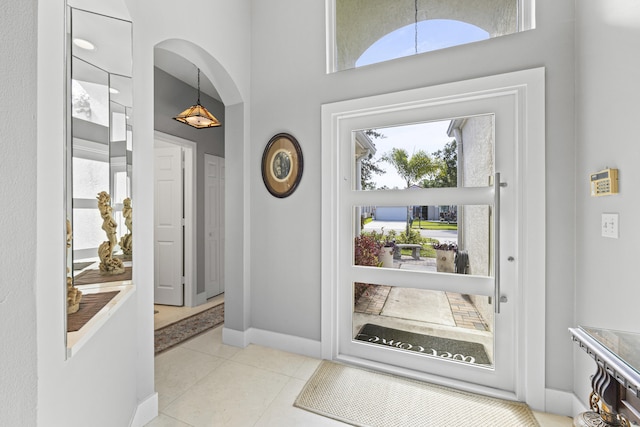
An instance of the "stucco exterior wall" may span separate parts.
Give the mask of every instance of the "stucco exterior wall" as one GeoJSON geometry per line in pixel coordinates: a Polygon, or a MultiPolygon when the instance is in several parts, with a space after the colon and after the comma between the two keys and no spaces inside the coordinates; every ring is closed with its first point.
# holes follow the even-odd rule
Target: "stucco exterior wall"
{"type": "MultiPolygon", "coordinates": [[[[458,163],[459,172],[461,175],[462,187],[485,187],[490,185],[490,178],[494,172],[494,115],[485,115],[466,118],[460,127],[461,141],[458,141],[459,152],[458,163]]],[[[488,276],[490,272],[490,206],[460,206],[458,212],[459,224],[463,229],[463,240],[459,248],[468,250],[471,269],[471,274],[488,276]]],[[[472,301],[491,329],[493,329],[493,307],[489,302],[489,297],[470,295],[472,301]]]]}

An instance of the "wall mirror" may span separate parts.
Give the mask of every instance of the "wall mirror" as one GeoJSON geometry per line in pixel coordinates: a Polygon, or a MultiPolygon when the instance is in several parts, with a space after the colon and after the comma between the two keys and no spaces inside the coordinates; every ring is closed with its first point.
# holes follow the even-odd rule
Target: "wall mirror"
{"type": "Polygon", "coordinates": [[[112,304],[125,286],[131,287],[133,210],[135,206],[131,192],[133,123],[132,118],[132,23],[119,13],[114,17],[88,0],[67,2],[67,97],[66,201],[67,233],[66,264],[67,276],[65,282],[67,297],[67,347],[70,347],[70,335],[91,326],[91,321],[112,304]]]}

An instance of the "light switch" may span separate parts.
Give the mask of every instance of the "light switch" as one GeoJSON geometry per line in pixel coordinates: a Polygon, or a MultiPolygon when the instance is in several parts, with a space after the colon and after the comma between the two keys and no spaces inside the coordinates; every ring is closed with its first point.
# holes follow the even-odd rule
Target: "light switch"
{"type": "Polygon", "coordinates": [[[601,221],[601,232],[603,237],[614,238],[619,238],[619,228],[618,223],[619,215],[616,213],[603,213],[601,221]]]}

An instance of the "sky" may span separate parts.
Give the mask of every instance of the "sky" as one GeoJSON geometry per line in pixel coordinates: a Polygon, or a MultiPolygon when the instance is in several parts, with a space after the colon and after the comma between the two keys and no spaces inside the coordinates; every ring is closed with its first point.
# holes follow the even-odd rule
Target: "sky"
{"type": "MultiPolygon", "coordinates": [[[[417,49],[418,53],[422,53],[490,38],[489,33],[474,25],[459,21],[442,19],[431,19],[418,22],[417,28],[418,44],[417,49]]],[[[368,48],[356,62],[356,67],[362,66],[411,55],[416,54],[416,29],[414,23],[394,31],[381,38],[368,48]]]]}
{"type": "MultiPolygon", "coordinates": [[[[442,121],[432,122],[419,124],[376,129],[376,131],[384,135],[386,138],[378,139],[372,139],[376,147],[376,153],[373,158],[374,160],[379,159],[385,154],[391,152],[392,148],[404,148],[410,156],[415,152],[422,149],[431,156],[433,152],[441,150],[445,144],[453,139],[447,135],[447,129],[451,120],[444,120],[442,121]]],[[[385,162],[380,162],[377,164],[387,172],[382,175],[374,175],[373,180],[378,188],[386,185],[389,188],[406,188],[406,182],[398,176],[393,166],[385,162]]]]}

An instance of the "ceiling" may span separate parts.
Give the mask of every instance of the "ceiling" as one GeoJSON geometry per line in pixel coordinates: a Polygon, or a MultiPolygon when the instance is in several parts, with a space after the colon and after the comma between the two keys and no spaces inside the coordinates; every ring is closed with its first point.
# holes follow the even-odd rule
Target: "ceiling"
{"type": "MultiPolygon", "coordinates": [[[[197,68],[195,65],[179,55],[167,50],[160,48],[154,48],[154,65],[165,72],[193,87],[195,89],[197,89],[197,68]]],[[[200,76],[200,91],[221,102],[220,95],[206,76],[201,71],[200,76]]]]}

